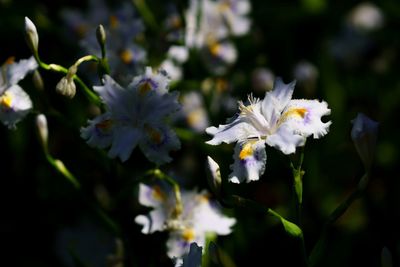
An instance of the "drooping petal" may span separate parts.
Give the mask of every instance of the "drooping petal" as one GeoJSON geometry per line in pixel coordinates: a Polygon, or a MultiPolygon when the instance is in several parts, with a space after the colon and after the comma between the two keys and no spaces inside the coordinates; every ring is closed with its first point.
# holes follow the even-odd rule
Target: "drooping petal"
{"type": "Polygon", "coordinates": [[[148,159],[153,162],[157,164],[161,164],[172,161],[172,159],[169,155],[170,151],[178,150],[180,147],[180,142],[174,131],[168,127],[164,125],[152,126],[154,125],[144,125],[144,131],[145,133],[140,143],[140,147],[143,152],[148,159]]]}
{"type": "Polygon", "coordinates": [[[287,124],[282,124],[275,133],[267,137],[266,142],[268,145],[274,147],[278,149],[285,154],[290,154],[295,152],[296,151],[296,147],[304,145],[305,139],[305,137],[301,135],[294,133],[293,129],[289,128],[287,124]]]}
{"type": "Polygon", "coordinates": [[[242,118],[238,118],[230,123],[225,125],[221,125],[217,128],[213,126],[206,129],[206,133],[213,135],[212,139],[206,142],[207,144],[214,145],[218,145],[224,142],[229,144],[241,140],[245,140],[249,135],[254,137],[259,135],[258,131],[250,124],[246,122],[243,122],[242,118]]]}
{"type": "Polygon", "coordinates": [[[281,117],[279,123],[286,124],[297,133],[306,137],[313,135],[314,138],[319,138],[327,134],[331,121],[325,123],[321,121],[321,117],[330,114],[330,110],[326,102],[324,101],[321,102],[317,100],[295,100],[291,100],[288,105],[283,112],[281,117]]]}
{"type": "Polygon", "coordinates": [[[139,215],[135,217],[135,222],[138,224],[143,226],[141,232],[145,234],[150,234],[155,232],[164,230],[165,223],[167,219],[165,212],[161,209],[155,209],[151,211],[150,212],[150,213],[146,215],[139,215]]]}
{"type": "Polygon", "coordinates": [[[265,118],[271,126],[275,124],[280,117],[281,113],[288,104],[292,97],[296,81],[294,81],[288,84],[283,83],[282,79],[278,77],[275,80],[274,86],[272,91],[266,93],[265,97],[262,102],[261,111],[265,118]]]}
{"type": "Polygon", "coordinates": [[[126,161],[130,156],[133,150],[140,141],[143,135],[138,129],[130,126],[121,126],[114,130],[113,139],[111,147],[107,155],[111,158],[119,157],[122,162],[126,161]]]}
{"type": "Polygon", "coordinates": [[[23,59],[15,63],[13,63],[7,66],[7,79],[9,86],[14,85],[18,83],[21,80],[30,72],[34,70],[39,66],[33,56],[28,59],[23,59]]]}
{"type": "Polygon", "coordinates": [[[194,231],[199,234],[197,235],[204,234],[208,232],[212,232],[221,235],[229,235],[232,231],[232,227],[236,222],[236,218],[230,218],[225,216],[212,204],[208,198],[206,192],[202,192],[196,197],[199,198],[199,202],[193,211],[192,211],[194,215],[193,220],[193,225],[194,231]]]}
{"type": "Polygon", "coordinates": [[[154,186],[149,186],[141,183],[139,186],[139,203],[144,206],[150,207],[157,208],[161,206],[168,201],[169,193],[166,189],[158,185],[154,186]]]}
{"type": "Polygon", "coordinates": [[[95,147],[102,149],[109,147],[111,145],[113,138],[115,123],[115,121],[111,118],[111,114],[108,112],[100,115],[93,119],[88,121],[88,126],[81,129],[81,137],[87,141],[90,146],[95,147]]]}
{"type": "Polygon", "coordinates": [[[32,108],[32,102],[29,96],[19,85],[13,85],[0,95],[0,120],[10,129],[15,129],[17,123],[25,117],[29,113],[32,108]]]}
{"type": "Polygon", "coordinates": [[[259,180],[259,177],[264,173],[267,159],[265,148],[265,140],[251,140],[243,143],[239,141],[236,145],[233,157],[234,158],[234,162],[231,166],[232,173],[230,174],[229,181],[234,183],[247,182],[259,180]]]}
{"type": "Polygon", "coordinates": [[[164,95],[164,94],[168,93],[169,85],[170,80],[167,74],[163,71],[158,71],[154,73],[151,67],[146,67],[145,74],[135,77],[132,82],[128,85],[128,89],[138,91],[140,95],[145,95],[149,92],[153,91],[160,95],[164,95]]]}

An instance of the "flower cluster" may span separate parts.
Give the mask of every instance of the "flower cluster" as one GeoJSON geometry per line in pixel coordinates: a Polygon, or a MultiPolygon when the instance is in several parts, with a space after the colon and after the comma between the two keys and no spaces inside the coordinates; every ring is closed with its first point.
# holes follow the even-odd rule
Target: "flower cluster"
{"type": "Polygon", "coordinates": [[[181,191],[182,196],[183,210],[180,214],[176,214],[176,200],[171,190],[162,184],[151,187],[140,183],[139,190],[139,202],[143,205],[154,209],[147,215],[139,215],[135,218],[135,222],[143,226],[142,233],[149,234],[158,231],[169,231],[169,238],[167,242],[168,254],[169,258],[180,258],[188,253],[190,244],[195,242],[200,246],[204,247],[205,243],[206,233],[215,233],[219,235],[226,235],[232,232],[231,228],[237,221],[233,218],[229,218],[222,215],[215,204],[210,201],[208,194],[204,191],[200,192],[194,191],[181,191]]]}
{"type": "Polygon", "coordinates": [[[124,89],[119,85],[109,76],[104,76],[104,85],[100,86],[95,86],[94,90],[99,94],[107,109],[106,112],[89,121],[89,125],[81,130],[81,136],[85,139],[89,145],[103,149],[110,147],[108,154],[111,158],[118,157],[123,161],[127,160],[131,154],[134,148],[138,145],[149,160],[159,164],[171,161],[169,154],[169,150],[177,150],[180,146],[179,140],[173,131],[168,126],[165,121],[170,115],[179,110],[180,106],[177,101],[178,96],[178,92],[168,92],[169,79],[163,71],[153,72],[151,68],[147,66],[145,74],[135,77],[133,81],[124,89]]]}
{"type": "Polygon", "coordinates": [[[100,55],[100,48],[96,38],[94,29],[101,24],[105,27],[107,36],[106,45],[107,57],[113,77],[118,81],[125,84],[129,83],[134,75],[138,73],[146,59],[146,52],[142,47],[138,45],[135,39],[144,31],[144,26],[141,20],[137,15],[130,2],[123,3],[120,7],[111,11],[103,0],[91,0],[89,3],[88,14],[73,10],[68,9],[63,11],[63,16],[68,26],[78,37],[81,45],[88,53],[100,55]]]}
{"type": "Polygon", "coordinates": [[[306,138],[312,134],[315,139],[324,136],[328,131],[329,126],[331,122],[322,122],[320,117],[330,114],[330,110],[327,106],[327,102],[315,100],[292,99],[295,83],[284,84],[280,78],[277,78],[272,91],[266,93],[265,97],[262,101],[249,95],[248,104],[239,101],[239,113],[231,119],[229,123],[218,127],[210,127],[206,129],[207,133],[214,137],[206,143],[213,145],[217,145],[223,142],[228,143],[237,142],[234,153],[234,164],[231,166],[232,172],[230,176],[230,181],[234,183],[255,181],[265,172],[266,159],[265,144],[276,148],[285,154],[295,153],[296,147],[304,145],[306,138]]]}

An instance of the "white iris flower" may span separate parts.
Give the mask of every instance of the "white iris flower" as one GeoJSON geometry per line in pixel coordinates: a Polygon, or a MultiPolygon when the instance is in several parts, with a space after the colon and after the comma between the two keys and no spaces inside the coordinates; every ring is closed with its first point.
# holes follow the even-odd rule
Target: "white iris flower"
{"type": "Polygon", "coordinates": [[[0,120],[10,129],[15,129],[18,122],[29,113],[32,108],[32,101],[28,95],[17,83],[21,80],[31,71],[37,68],[37,64],[35,59],[32,56],[31,58],[22,60],[14,63],[12,59],[9,60],[1,66],[0,81],[0,120]]]}
{"type": "Polygon", "coordinates": [[[226,217],[219,211],[214,203],[210,202],[208,195],[205,191],[200,192],[194,191],[181,191],[183,210],[181,214],[176,217],[175,210],[175,197],[172,191],[158,185],[151,187],[140,183],[139,192],[139,202],[143,205],[154,209],[147,215],[139,215],[135,218],[135,222],[143,226],[142,233],[149,234],[159,231],[169,231],[169,238],[167,242],[167,253],[170,258],[180,259],[189,252],[190,243],[196,242],[199,246],[204,247],[205,243],[206,233],[215,233],[219,235],[227,235],[232,232],[231,227],[236,223],[236,219],[226,217]]]}
{"type": "Polygon", "coordinates": [[[138,145],[149,160],[158,164],[172,161],[168,151],[180,149],[180,142],[176,135],[165,121],[170,115],[179,110],[180,106],[177,100],[178,96],[178,92],[168,92],[169,80],[165,72],[161,72],[153,73],[151,68],[147,66],[145,74],[137,77],[130,83],[126,89],[121,87],[110,76],[105,76],[103,86],[95,86],[94,89],[100,96],[107,108],[107,111],[90,121],[87,127],[81,129],[81,136],[86,139],[88,144],[94,147],[103,148],[110,147],[108,154],[110,158],[118,157],[123,161],[127,160],[131,154],[134,148],[138,145]]]}
{"type": "Polygon", "coordinates": [[[314,138],[322,137],[328,132],[330,121],[325,123],[321,121],[321,117],[331,114],[326,102],[317,100],[291,99],[295,85],[295,81],[289,84],[284,84],[280,78],[277,78],[272,91],[266,93],[265,97],[262,101],[249,95],[249,102],[246,106],[243,102],[239,102],[239,111],[238,115],[231,119],[229,123],[218,127],[210,127],[206,129],[207,133],[214,137],[206,143],[213,145],[217,145],[223,142],[228,143],[237,142],[234,154],[234,164],[230,166],[233,172],[230,176],[230,181],[234,183],[247,182],[257,180],[265,172],[266,159],[265,144],[277,148],[285,154],[295,153],[296,147],[304,145],[305,139],[312,134],[314,138]]]}

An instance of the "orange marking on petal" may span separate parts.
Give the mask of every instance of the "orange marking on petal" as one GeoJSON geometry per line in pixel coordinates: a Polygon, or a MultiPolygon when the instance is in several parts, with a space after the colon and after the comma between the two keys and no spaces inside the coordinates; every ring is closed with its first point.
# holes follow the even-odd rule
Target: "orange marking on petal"
{"type": "Polygon", "coordinates": [[[195,232],[192,228],[188,228],[184,230],[182,234],[182,238],[187,242],[193,241],[195,238],[195,232]]]}
{"type": "Polygon", "coordinates": [[[2,94],[4,95],[0,97],[0,105],[5,108],[8,109],[10,109],[12,105],[13,100],[11,95],[6,92],[6,93],[2,94]]]}
{"type": "Polygon", "coordinates": [[[133,60],[134,59],[134,55],[132,51],[127,49],[126,49],[122,51],[119,56],[120,56],[121,60],[126,64],[130,64],[133,60]]]}

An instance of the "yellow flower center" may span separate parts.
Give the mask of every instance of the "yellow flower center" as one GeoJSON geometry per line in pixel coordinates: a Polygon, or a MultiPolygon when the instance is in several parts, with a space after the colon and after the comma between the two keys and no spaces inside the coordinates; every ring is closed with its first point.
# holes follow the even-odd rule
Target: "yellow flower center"
{"type": "Polygon", "coordinates": [[[303,108],[291,108],[282,115],[280,121],[284,121],[291,117],[305,118],[304,117],[307,111],[307,109],[303,108]]]}
{"type": "Polygon", "coordinates": [[[157,130],[151,127],[147,126],[146,125],[145,130],[149,137],[152,142],[158,145],[162,143],[163,139],[163,137],[161,133],[157,130]]]}
{"type": "Polygon", "coordinates": [[[239,159],[242,160],[243,160],[248,157],[253,155],[254,152],[253,145],[254,142],[247,142],[242,148],[239,154],[239,159]]]}
{"type": "Polygon", "coordinates": [[[146,81],[142,82],[139,86],[139,94],[143,96],[145,94],[151,90],[152,89],[152,85],[151,85],[150,81],[146,81]]]}
{"type": "Polygon", "coordinates": [[[218,56],[219,52],[220,52],[221,46],[219,43],[215,42],[211,42],[208,47],[209,47],[209,49],[210,53],[214,56],[218,56]]]}
{"type": "Polygon", "coordinates": [[[112,14],[109,18],[110,25],[112,29],[116,29],[114,28],[118,27],[119,23],[119,21],[117,17],[118,16],[113,15],[112,14]]]}
{"type": "Polygon", "coordinates": [[[162,201],[166,199],[166,195],[165,194],[159,186],[154,186],[153,189],[152,196],[157,200],[162,201]]]}
{"type": "Polygon", "coordinates": [[[11,95],[6,92],[6,93],[3,94],[0,98],[0,104],[3,108],[8,109],[10,109],[12,105],[13,100],[11,95]]]}
{"type": "Polygon", "coordinates": [[[123,63],[128,64],[129,64],[133,61],[134,57],[134,55],[132,51],[128,49],[123,50],[120,54],[120,59],[121,59],[123,63]]]}
{"type": "Polygon", "coordinates": [[[111,128],[113,124],[113,121],[111,119],[108,119],[104,120],[96,124],[95,127],[103,132],[108,132],[111,128]]]}
{"type": "Polygon", "coordinates": [[[182,234],[182,238],[187,242],[193,241],[195,238],[195,233],[193,229],[192,228],[188,228],[184,230],[182,234]]]}

